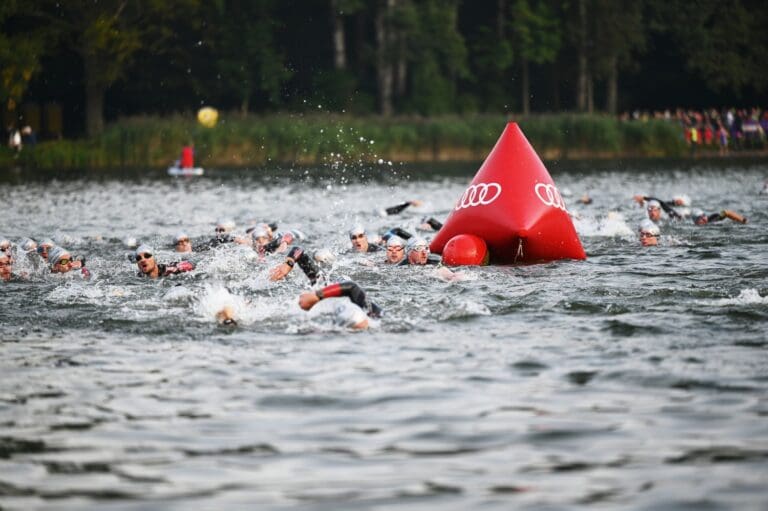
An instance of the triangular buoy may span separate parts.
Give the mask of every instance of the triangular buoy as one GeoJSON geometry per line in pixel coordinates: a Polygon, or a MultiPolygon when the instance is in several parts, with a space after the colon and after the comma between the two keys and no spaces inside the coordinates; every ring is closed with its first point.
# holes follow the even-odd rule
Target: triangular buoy
{"type": "Polygon", "coordinates": [[[459,234],[473,234],[486,240],[492,263],[504,264],[565,259],[587,259],[584,251],[560,193],[542,162],[516,123],[510,122],[507,126],[491,152],[431,243],[431,252],[441,253],[447,241],[459,234]]]}

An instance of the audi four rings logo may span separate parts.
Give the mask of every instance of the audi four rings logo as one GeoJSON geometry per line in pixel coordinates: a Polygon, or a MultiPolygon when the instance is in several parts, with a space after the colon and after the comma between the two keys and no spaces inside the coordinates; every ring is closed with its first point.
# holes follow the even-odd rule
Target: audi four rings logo
{"type": "Polygon", "coordinates": [[[535,192],[538,197],[545,205],[555,207],[567,212],[563,198],[557,188],[553,184],[538,183],[535,187],[535,192]]]}
{"type": "Polygon", "coordinates": [[[455,210],[477,206],[490,204],[494,201],[501,195],[502,189],[501,185],[497,183],[477,183],[469,186],[461,197],[456,206],[455,210]]]}

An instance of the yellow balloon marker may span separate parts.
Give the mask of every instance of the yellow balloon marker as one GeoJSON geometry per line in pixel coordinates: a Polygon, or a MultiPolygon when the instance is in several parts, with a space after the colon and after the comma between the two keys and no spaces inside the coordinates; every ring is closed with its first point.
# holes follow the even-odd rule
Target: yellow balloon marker
{"type": "Polygon", "coordinates": [[[200,124],[208,128],[212,128],[216,125],[218,118],[218,112],[215,108],[209,107],[204,107],[199,110],[197,114],[197,118],[200,124]]]}

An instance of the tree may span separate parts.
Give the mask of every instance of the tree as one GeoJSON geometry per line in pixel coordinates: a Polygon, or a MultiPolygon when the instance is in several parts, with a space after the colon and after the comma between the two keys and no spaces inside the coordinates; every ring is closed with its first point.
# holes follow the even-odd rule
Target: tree
{"type": "Polygon", "coordinates": [[[544,1],[530,0],[515,0],[513,7],[510,25],[514,38],[514,44],[521,65],[522,83],[521,89],[522,97],[522,108],[525,115],[530,114],[530,86],[529,63],[540,64],[553,62],[556,58],[561,45],[560,24],[553,11],[544,1]]]}
{"type": "Polygon", "coordinates": [[[592,66],[595,76],[606,79],[607,83],[606,104],[606,111],[614,116],[618,110],[618,80],[620,70],[628,68],[632,66],[634,54],[645,49],[646,31],[644,22],[641,2],[630,0],[595,0],[594,16],[591,21],[591,31],[593,35],[594,44],[591,55],[592,66]]]}
{"type": "Polygon", "coordinates": [[[103,0],[96,2],[89,0],[70,0],[63,2],[52,0],[41,0],[41,3],[60,39],[80,55],[82,59],[86,101],[85,109],[87,134],[91,136],[99,134],[104,128],[104,98],[106,90],[125,73],[135,54],[142,47],[162,51],[163,43],[172,35],[170,20],[189,12],[198,4],[198,0],[177,0],[172,4],[163,0],[103,0]]]}
{"type": "MultiPolygon", "coordinates": [[[[44,51],[47,40],[46,34],[38,29],[33,29],[25,22],[25,13],[21,8],[21,2],[16,0],[6,0],[0,7],[0,101],[9,112],[14,112],[34,75],[40,71],[40,59],[44,51]]],[[[26,11],[27,19],[31,11],[26,11]]]]}
{"type": "Polygon", "coordinates": [[[234,91],[239,100],[241,114],[245,115],[249,112],[251,96],[256,92],[262,92],[273,103],[279,102],[281,86],[292,75],[284,64],[284,56],[275,43],[275,32],[278,28],[278,23],[273,15],[276,0],[213,0],[216,23],[212,25],[215,31],[211,42],[222,88],[234,91]]]}

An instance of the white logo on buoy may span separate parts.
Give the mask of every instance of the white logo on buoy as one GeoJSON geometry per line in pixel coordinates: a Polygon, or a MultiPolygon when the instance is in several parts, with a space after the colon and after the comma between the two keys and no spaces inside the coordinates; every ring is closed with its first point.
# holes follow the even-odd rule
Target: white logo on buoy
{"type": "Polygon", "coordinates": [[[496,183],[480,183],[470,185],[466,190],[456,205],[455,210],[489,204],[496,200],[501,194],[502,188],[500,184],[496,183]]]}
{"type": "Polygon", "coordinates": [[[560,209],[565,212],[567,211],[564,201],[558,189],[553,184],[538,183],[535,187],[535,192],[538,197],[545,205],[554,207],[560,209]]]}

